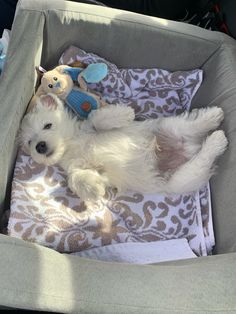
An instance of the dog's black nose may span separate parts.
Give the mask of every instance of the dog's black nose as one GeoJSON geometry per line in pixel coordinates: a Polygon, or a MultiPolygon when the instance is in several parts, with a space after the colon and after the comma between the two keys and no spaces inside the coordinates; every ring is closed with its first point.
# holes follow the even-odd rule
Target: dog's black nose
{"type": "Polygon", "coordinates": [[[47,151],[47,146],[45,141],[43,141],[39,142],[36,146],[36,151],[40,154],[45,154],[47,151]]]}

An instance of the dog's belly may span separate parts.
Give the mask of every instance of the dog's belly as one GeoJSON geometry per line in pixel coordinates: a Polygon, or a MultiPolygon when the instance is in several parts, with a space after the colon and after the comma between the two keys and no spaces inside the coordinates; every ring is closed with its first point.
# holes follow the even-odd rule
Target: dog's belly
{"type": "Polygon", "coordinates": [[[75,160],[79,167],[86,169],[95,169],[101,174],[107,177],[110,185],[124,191],[128,189],[134,190],[145,193],[156,192],[159,181],[167,179],[168,175],[186,161],[184,154],[184,146],[177,139],[170,137],[161,138],[147,128],[143,128],[140,123],[140,127],[94,133],[90,135],[86,134],[82,141],[75,141],[75,147],[69,150],[75,155],[69,157],[70,160],[75,160]]]}
{"type": "Polygon", "coordinates": [[[185,152],[184,141],[182,138],[178,138],[173,135],[167,134],[158,134],[157,137],[158,149],[157,153],[158,159],[158,168],[161,174],[162,175],[166,177],[167,176],[171,174],[179,167],[183,164],[189,160],[186,156],[185,152]]]}
{"type": "Polygon", "coordinates": [[[110,184],[121,190],[132,189],[145,192],[150,190],[154,183],[158,174],[157,160],[156,155],[156,138],[153,134],[149,133],[144,134],[127,130],[127,133],[118,131],[106,133],[98,135],[96,142],[93,145],[91,142],[91,148],[93,160],[90,159],[91,164],[101,172],[105,173],[109,180],[110,184]]]}

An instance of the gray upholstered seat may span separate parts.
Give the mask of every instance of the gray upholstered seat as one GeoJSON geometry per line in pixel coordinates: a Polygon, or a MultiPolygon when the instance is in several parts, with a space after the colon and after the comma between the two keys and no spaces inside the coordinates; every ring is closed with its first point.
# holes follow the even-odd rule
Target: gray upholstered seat
{"type": "Polygon", "coordinates": [[[20,0],[13,27],[7,63],[3,74],[0,78],[0,195],[1,212],[9,207],[10,186],[16,151],[15,139],[19,125],[35,86],[34,67],[40,63],[45,67],[56,64],[61,53],[71,44],[96,53],[123,67],[157,67],[169,70],[181,70],[199,68],[204,69],[204,82],[194,100],[194,106],[220,105],[225,111],[225,120],[224,127],[230,142],[228,152],[220,159],[218,173],[211,182],[212,192],[213,214],[216,238],[216,247],[214,256],[153,266],[134,266],[85,260],[78,257],[60,254],[43,247],[5,236],[0,235],[0,306],[64,312],[93,313],[207,313],[216,311],[223,313],[236,311],[236,252],[236,196],[235,176],[236,172],[236,44],[234,40],[220,33],[208,31],[192,26],[107,8],[61,1],[46,1],[20,0]]]}

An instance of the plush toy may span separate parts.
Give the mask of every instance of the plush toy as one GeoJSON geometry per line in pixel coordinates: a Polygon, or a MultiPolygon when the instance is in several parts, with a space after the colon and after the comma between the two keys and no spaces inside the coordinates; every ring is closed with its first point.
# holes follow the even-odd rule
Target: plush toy
{"type": "MultiPolygon", "coordinates": [[[[107,69],[107,65],[103,63],[96,63],[88,65],[86,68],[78,67],[72,67],[64,65],[58,66],[50,71],[44,71],[41,79],[40,94],[52,93],[56,95],[61,99],[65,101],[68,106],[82,119],[86,119],[91,111],[99,108],[103,106],[107,105],[101,98],[100,96],[88,90],[87,83],[96,83],[100,81],[106,77],[108,71],[107,69]]],[[[41,67],[41,71],[43,70],[41,67]]]]}

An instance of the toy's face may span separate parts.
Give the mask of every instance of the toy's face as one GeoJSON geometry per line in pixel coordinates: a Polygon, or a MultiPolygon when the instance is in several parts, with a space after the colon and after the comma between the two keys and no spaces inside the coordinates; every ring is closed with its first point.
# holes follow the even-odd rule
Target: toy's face
{"type": "Polygon", "coordinates": [[[65,74],[66,73],[61,73],[57,70],[53,70],[45,73],[42,78],[41,83],[45,93],[51,93],[56,94],[59,98],[64,99],[65,99],[70,92],[73,87],[73,82],[69,75],[65,74]]]}

